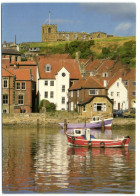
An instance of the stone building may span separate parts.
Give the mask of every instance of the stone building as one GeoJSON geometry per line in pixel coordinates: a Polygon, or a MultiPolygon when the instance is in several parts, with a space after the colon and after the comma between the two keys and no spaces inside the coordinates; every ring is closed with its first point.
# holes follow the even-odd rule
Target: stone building
{"type": "Polygon", "coordinates": [[[95,115],[96,116],[107,116],[111,117],[112,115],[112,102],[107,95],[107,89],[94,77],[90,76],[86,79],[82,78],[82,79],[73,84],[69,90],[69,101],[68,103],[69,107],[69,111],[71,111],[78,110],[78,111],[83,117],[90,118],[95,115]]]}
{"type": "Polygon", "coordinates": [[[83,40],[91,40],[97,38],[105,38],[109,36],[112,36],[113,38],[113,35],[107,35],[106,33],[102,32],[95,32],[91,33],[83,32],[65,32],[57,31],[57,25],[55,24],[45,24],[43,25],[42,26],[42,42],[53,41],[66,41],[83,40]]]}

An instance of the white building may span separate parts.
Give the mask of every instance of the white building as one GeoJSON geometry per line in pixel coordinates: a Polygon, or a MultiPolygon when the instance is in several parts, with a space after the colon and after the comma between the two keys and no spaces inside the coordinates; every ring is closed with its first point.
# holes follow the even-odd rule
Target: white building
{"type": "Polygon", "coordinates": [[[109,83],[108,86],[108,97],[114,101],[114,104],[113,109],[121,110],[125,110],[128,109],[128,91],[124,85],[122,81],[122,78],[119,77],[118,79],[116,78],[112,78],[109,83]]]}
{"type": "Polygon", "coordinates": [[[39,102],[44,99],[47,100],[52,103],[56,104],[56,110],[67,110],[68,96],[68,90],[70,86],[70,84],[74,82],[76,80],[80,79],[80,72],[78,64],[75,60],[71,59],[66,60],[62,59],[57,59],[45,58],[40,58],[40,59],[38,63],[37,78],[37,90],[39,93],[39,102]]]}

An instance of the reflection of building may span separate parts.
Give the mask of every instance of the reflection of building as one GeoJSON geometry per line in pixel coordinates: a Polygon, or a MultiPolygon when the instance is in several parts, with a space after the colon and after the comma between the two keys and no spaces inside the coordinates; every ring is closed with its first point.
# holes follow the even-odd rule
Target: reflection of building
{"type": "Polygon", "coordinates": [[[53,25],[49,24],[50,25],[44,24],[42,27],[42,42],[53,41],[66,41],[83,40],[91,40],[97,38],[105,38],[110,36],[113,37],[113,35],[107,35],[106,33],[102,32],[95,32],[91,33],[81,32],[82,33],[78,32],[58,32],[57,29],[57,25],[53,25]]]}

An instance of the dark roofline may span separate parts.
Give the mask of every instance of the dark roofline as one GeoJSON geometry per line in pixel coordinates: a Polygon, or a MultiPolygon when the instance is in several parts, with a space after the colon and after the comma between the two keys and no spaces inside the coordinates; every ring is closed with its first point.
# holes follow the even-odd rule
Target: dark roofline
{"type": "Polygon", "coordinates": [[[104,95],[95,95],[97,96],[92,96],[89,100],[84,102],[81,104],[80,103],[77,105],[85,105],[91,102],[94,98],[99,97],[106,97],[113,105],[113,102],[108,96],[104,95]]]}

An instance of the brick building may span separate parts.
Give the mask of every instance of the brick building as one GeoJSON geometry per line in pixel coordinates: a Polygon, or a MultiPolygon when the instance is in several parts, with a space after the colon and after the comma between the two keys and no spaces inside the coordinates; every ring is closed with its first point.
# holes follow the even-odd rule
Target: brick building
{"type": "Polygon", "coordinates": [[[25,112],[29,113],[33,111],[33,107],[32,103],[34,91],[35,91],[32,79],[31,69],[25,69],[7,68],[8,69],[2,68],[2,107],[3,113],[25,113],[25,112]]]}
{"type": "Polygon", "coordinates": [[[129,104],[129,108],[136,108],[136,68],[134,68],[132,69],[124,75],[122,79],[123,79],[123,82],[128,91],[129,104]]]}

